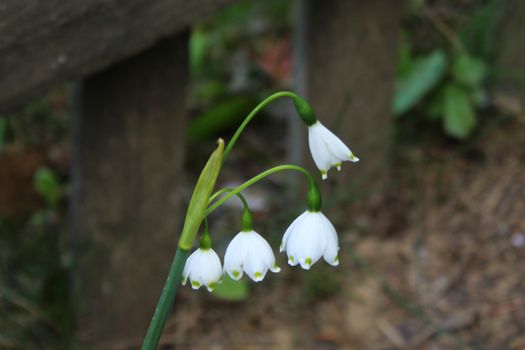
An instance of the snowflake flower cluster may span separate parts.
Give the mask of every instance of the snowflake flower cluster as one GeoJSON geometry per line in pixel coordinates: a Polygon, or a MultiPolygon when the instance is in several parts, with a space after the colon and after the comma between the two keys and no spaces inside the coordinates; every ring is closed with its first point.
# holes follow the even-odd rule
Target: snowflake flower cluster
{"type": "MultiPolygon", "coordinates": [[[[216,252],[210,247],[201,247],[191,254],[186,263],[183,273],[183,286],[189,280],[192,288],[197,289],[205,285],[209,291],[213,290],[221,280],[223,273],[227,273],[233,280],[239,280],[245,272],[253,281],[258,282],[262,281],[269,270],[275,273],[282,271],[277,265],[275,256],[268,242],[259,234],[252,230],[239,232],[228,245],[224,258],[224,267],[222,267],[221,262],[216,252]]],[[[309,270],[321,257],[332,266],[337,266],[339,262],[338,253],[339,249],[338,238],[335,228],[322,212],[306,211],[293,221],[284,234],[280,248],[281,252],[287,251],[288,263],[292,266],[300,265],[304,269],[309,270]]]]}
{"type": "MultiPolygon", "coordinates": [[[[275,256],[269,243],[251,227],[251,216],[249,210],[245,208],[250,216],[250,223],[232,239],[226,249],[223,267],[216,252],[211,248],[211,244],[201,244],[200,248],[191,254],[187,260],[182,275],[182,284],[186,285],[188,279],[193,289],[197,289],[204,285],[211,292],[221,280],[223,275],[227,273],[233,280],[238,280],[245,274],[255,282],[259,282],[263,280],[269,270],[275,273],[282,271],[277,265],[275,256]]],[[[283,235],[280,252],[286,252],[289,265],[294,266],[300,265],[304,269],[309,270],[322,256],[328,264],[336,267],[339,263],[338,253],[339,249],[338,236],[334,226],[320,210],[320,194],[314,185],[314,197],[319,196],[319,205],[309,205],[308,209],[293,221],[283,235]]],[[[327,178],[328,170],[335,166],[340,171],[342,161],[358,162],[358,159],[343,142],[320,122],[316,120],[308,125],[309,143],[311,153],[315,163],[319,169],[323,179],[327,178]]]]}

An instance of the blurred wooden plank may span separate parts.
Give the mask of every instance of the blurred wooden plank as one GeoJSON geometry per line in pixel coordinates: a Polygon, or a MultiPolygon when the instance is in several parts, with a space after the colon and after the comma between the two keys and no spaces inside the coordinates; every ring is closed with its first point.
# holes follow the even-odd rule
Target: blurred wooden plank
{"type": "Polygon", "coordinates": [[[349,185],[349,178],[354,184],[374,183],[387,173],[387,156],[390,144],[391,110],[391,100],[394,88],[399,24],[404,1],[380,0],[361,1],[357,0],[339,0],[325,1],[313,0],[307,2],[308,8],[306,74],[306,93],[317,112],[319,119],[338,134],[361,160],[357,165],[344,163],[342,173],[336,174],[336,170],[329,171],[329,180],[338,179],[349,185]]]}
{"type": "Polygon", "coordinates": [[[138,347],[149,323],[176,249],[181,220],[180,216],[182,165],[185,146],[186,114],[186,88],[188,80],[188,32],[173,38],[165,39],[152,48],[136,56],[123,61],[85,80],[78,92],[73,175],[72,208],[72,231],[78,266],[75,295],[80,303],[79,338],[96,349],[107,348],[120,342],[131,343],[130,349],[138,347]]]}
{"type": "Polygon", "coordinates": [[[86,76],[126,57],[136,54],[152,45],[161,38],[169,36],[212,14],[233,0],[203,0],[195,1],[173,0],[91,0],[45,0],[1,0],[0,8],[0,113],[18,106],[54,84],[86,76]]]}

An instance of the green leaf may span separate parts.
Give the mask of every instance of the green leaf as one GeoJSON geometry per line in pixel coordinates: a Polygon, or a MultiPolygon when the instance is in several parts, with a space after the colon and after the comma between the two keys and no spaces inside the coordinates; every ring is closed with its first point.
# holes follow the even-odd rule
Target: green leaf
{"type": "Polygon", "coordinates": [[[241,301],[247,298],[249,292],[248,285],[245,279],[242,279],[238,281],[232,280],[226,273],[223,278],[222,283],[217,286],[213,293],[217,297],[225,300],[232,301],[241,301]]]}
{"type": "Polygon", "coordinates": [[[56,207],[58,203],[62,196],[62,188],[60,183],[55,173],[50,169],[46,167],[41,167],[35,172],[33,182],[35,190],[38,194],[42,196],[46,203],[52,207],[56,207]]]}
{"type": "Polygon", "coordinates": [[[472,87],[473,88],[478,87],[486,76],[487,72],[487,68],[484,62],[480,59],[469,55],[464,53],[460,53],[455,56],[453,61],[452,68],[452,74],[456,81],[468,87],[472,87]]]}
{"type": "Polygon", "coordinates": [[[393,115],[398,116],[404,114],[412,108],[433,88],[434,88],[444,75],[447,67],[446,56],[441,50],[437,50],[432,53],[424,57],[414,60],[412,68],[398,78],[396,90],[393,101],[393,115]]]}
{"type": "Polygon", "coordinates": [[[475,111],[474,113],[473,105],[468,92],[464,90],[461,86],[451,84],[446,86],[444,92],[444,127],[447,134],[460,139],[465,139],[471,134],[476,124],[475,111]]]}

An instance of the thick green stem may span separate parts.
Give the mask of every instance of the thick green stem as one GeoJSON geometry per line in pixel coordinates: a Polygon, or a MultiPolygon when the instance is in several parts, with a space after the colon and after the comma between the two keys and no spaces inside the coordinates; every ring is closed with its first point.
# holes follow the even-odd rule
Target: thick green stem
{"type": "Polygon", "coordinates": [[[223,163],[248,123],[254,118],[256,114],[269,104],[275,100],[283,97],[287,97],[291,98],[301,119],[309,126],[313,124],[317,121],[313,108],[300,96],[292,92],[286,91],[278,92],[271,95],[254,108],[235,132],[232,138],[228,143],[225,149],[222,160],[223,163]]]}
{"type": "Polygon", "coordinates": [[[227,194],[218,200],[212,205],[207,208],[205,212],[205,216],[207,216],[216,209],[223,204],[232,197],[261,180],[265,178],[274,173],[286,170],[291,170],[300,172],[304,174],[308,179],[310,185],[311,183],[315,184],[315,180],[307,170],[302,167],[295,165],[289,164],[285,164],[271,168],[255,176],[244,183],[235,188],[227,194]]]}
{"type": "Polygon", "coordinates": [[[189,251],[179,248],[177,250],[172,264],[164,287],[161,294],[160,298],[141,348],[141,350],[155,350],[157,347],[167,319],[171,310],[172,305],[181,282],[182,273],[189,251]]]}

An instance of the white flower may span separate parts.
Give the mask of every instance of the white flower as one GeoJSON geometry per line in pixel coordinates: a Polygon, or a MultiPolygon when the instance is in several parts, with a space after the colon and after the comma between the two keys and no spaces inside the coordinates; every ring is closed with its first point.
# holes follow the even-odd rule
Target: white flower
{"type": "Polygon", "coordinates": [[[327,179],[327,173],[330,168],[334,166],[339,170],[341,169],[341,163],[344,161],[358,162],[359,160],[343,142],[339,138],[323,125],[320,121],[317,121],[308,127],[308,131],[309,145],[312,156],[316,165],[320,171],[323,179],[327,179]]]}
{"type": "Polygon", "coordinates": [[[327,218],[320,212],[306,211],[293,221],[285,233],[280,248],[281,253],[286,250],[288,257],[288,263],[292,266],[300,264],[302,268],[307,270],[323,256],[326,262],[333,266],[339,265],[338,250],[339,252],[338,237],[335,228],[327,218]]]}
{"type": "Polygon", "coordinates": [[[267,241],[255,231],[242,231],[235,236],[227,247],[224,259],[224,269],[232,279],[239,280],[242,276],[244,271],[253,281],[258,282],[262,281],[267,273],[268,269],[276,274],[280,269],[276,264],[275,257],[271,248],[267,241]]]}
{"type": "Polygon", "coordinates": [[[218,256],[212,248],[206,249],[199,248],[188,257],[183,272],[182,284],[185,285],[189,277],[192,288],[197,289],[204,285],[211,292],[217,285],[219,283],[222,276],[222,268],[220,260],[218,256]]]}

